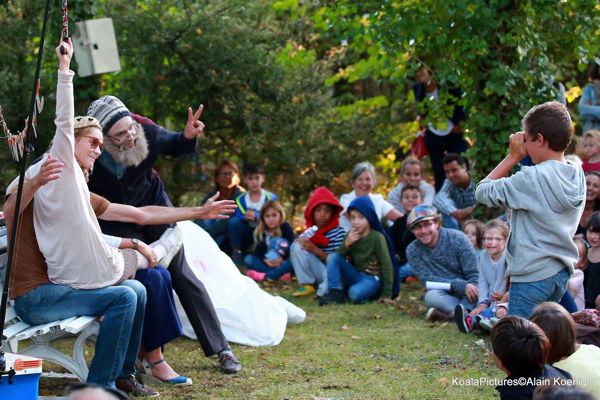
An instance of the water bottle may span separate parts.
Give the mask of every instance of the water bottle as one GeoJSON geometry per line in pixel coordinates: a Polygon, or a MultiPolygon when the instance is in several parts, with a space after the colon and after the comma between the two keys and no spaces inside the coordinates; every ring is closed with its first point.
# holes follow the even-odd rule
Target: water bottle
{"type": "Polygon", "coordinates": [[[299,235],[299,237],[305,239],[309,239],[317,232],[318,228],[316,225],[313,225],[305,230],[302,234],[299,235]]]}

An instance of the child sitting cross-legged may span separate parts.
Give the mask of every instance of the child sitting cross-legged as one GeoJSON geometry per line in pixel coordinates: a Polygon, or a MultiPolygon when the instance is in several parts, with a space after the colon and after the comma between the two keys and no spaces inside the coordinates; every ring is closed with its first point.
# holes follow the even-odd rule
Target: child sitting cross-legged
{"type": "Polygon", "coordinates": [[[339,224],[339,216],[343,208],[333,193],[324,187],[317,187],[309,199],[304,214],[308,229],[296,239],[290,248],[290,258],[300,288],[291,295],[295,297],[309,296],[316,292],[317,296],[323,296],[327,291],[327,269],[325,263],[328,255],[336,251],[342,243],[346,234],[344,229],[339,224]]]}
{"type": "Polygon", "coordinates": [[[338,250],[327,257],[327,269],[328,293],[320,299],[319,305],[345,302],[344,285],[348,285],[348,296],[352,302],[358,303],[372,299],[379,295],[390,298],[392,294],[393,278],[394,274],[392,262],[393,253],[391,241],[383,229],[375,211],[373,203],[368,196],[361,196],[354,199],[348,207],[349,218],[352,226],[343,243],[338,250]],[[352,263],[347,260],[348,255],[352,257],[352,263]]]}
{"type": "Polygon", "coordinates": [[[457,305],[454,312],[455,321],[460,331],[464,333],[470,333],[477,327],[479,319],[489,319],[496,316],[496,308],[498,303],[503,297],[506,291],[506,242],[508,238],[509,228],[505,222],[498,220],[491,220],[484,226],[483,233],[483,244],[485,251],[480,254],[478,261],[479,278],[478,279],[478,302],[476,307],[467,315],[465,315],[465,309],[461,303],[457,305]]]}
{"type": "Polygon", "coordinates": [[[281,204],[275,200],[270,200],[265,203],[260,211],[259,222],[253,233],[254,241],[254,248],[253,253],[245,256],[244,263],[249,269],[245,274],[256,281],[261,281],[267,278],[272,280],[291,281],[291,273],[293,269],[289,260],[289,246],[294,241],[294,236],[292,228],[285,220],[285,213],[281,204]]]}
{"type": "Polygon", "coordinates": [[[499,321],[491,331],[492,353],[496,366],[507,374],[507,378],[496,388],[500,395],[500,400],[531,399],[537,384],[545,379],[571,379],[571,375],[567,372],[546,364],[550,350],[550,341],[540,327],[528,320],[517,316],[509,316],[499,321]]]}

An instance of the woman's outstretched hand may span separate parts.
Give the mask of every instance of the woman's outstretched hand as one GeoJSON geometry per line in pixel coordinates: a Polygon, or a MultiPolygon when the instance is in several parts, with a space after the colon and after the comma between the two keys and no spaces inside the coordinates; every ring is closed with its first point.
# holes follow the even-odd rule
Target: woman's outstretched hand
{"type": "Polygon", "coordinates": [[[73,52],[73,47],[71,38],[68,38],[67,41],[62,41],[62,34],[60,44],[55,48],[56,52],[59,62],[59,70],[64,71],[70,71],[70,62],[72,58],[73,52]],[[61,46],[64,50],[64,55],[61,51],[61,46]]]}

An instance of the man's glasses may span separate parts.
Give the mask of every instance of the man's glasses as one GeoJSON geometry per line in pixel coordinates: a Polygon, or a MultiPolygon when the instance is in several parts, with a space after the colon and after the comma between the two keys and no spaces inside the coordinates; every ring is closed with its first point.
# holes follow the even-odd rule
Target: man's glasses
{"type": "Polygon", "coordinates": [[[103,142],[99,139],[95,137],[83,135],[79,137],[81,137],[88,138],[91,148],[95,150],[97,148],[103,149],[103,142]]]}
{"type": "Polygon", "coordinates": [[[134,140],[137,136],[137,130],[138,126],[137,122],[133,121],[127,129],[118,132],[112,135],[107,135],[110,140],[117,144],[121,144],[127,140],[130,135],[134,140]]]}

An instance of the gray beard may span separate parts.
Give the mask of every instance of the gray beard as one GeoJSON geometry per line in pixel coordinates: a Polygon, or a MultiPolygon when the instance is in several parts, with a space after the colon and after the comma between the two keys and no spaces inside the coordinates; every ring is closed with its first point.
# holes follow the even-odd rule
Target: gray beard
{"type": "Polygon", "coordinates": [[[118,146],[113,143],[105,136],[104,148],[113,158],[117,162],[126,166],[138,166],[147,157],[149,152],[147,140],[142,126],[140,124],[137,128],[137,137],[132,148],[127,150],[123,150],[118,146]]]}

